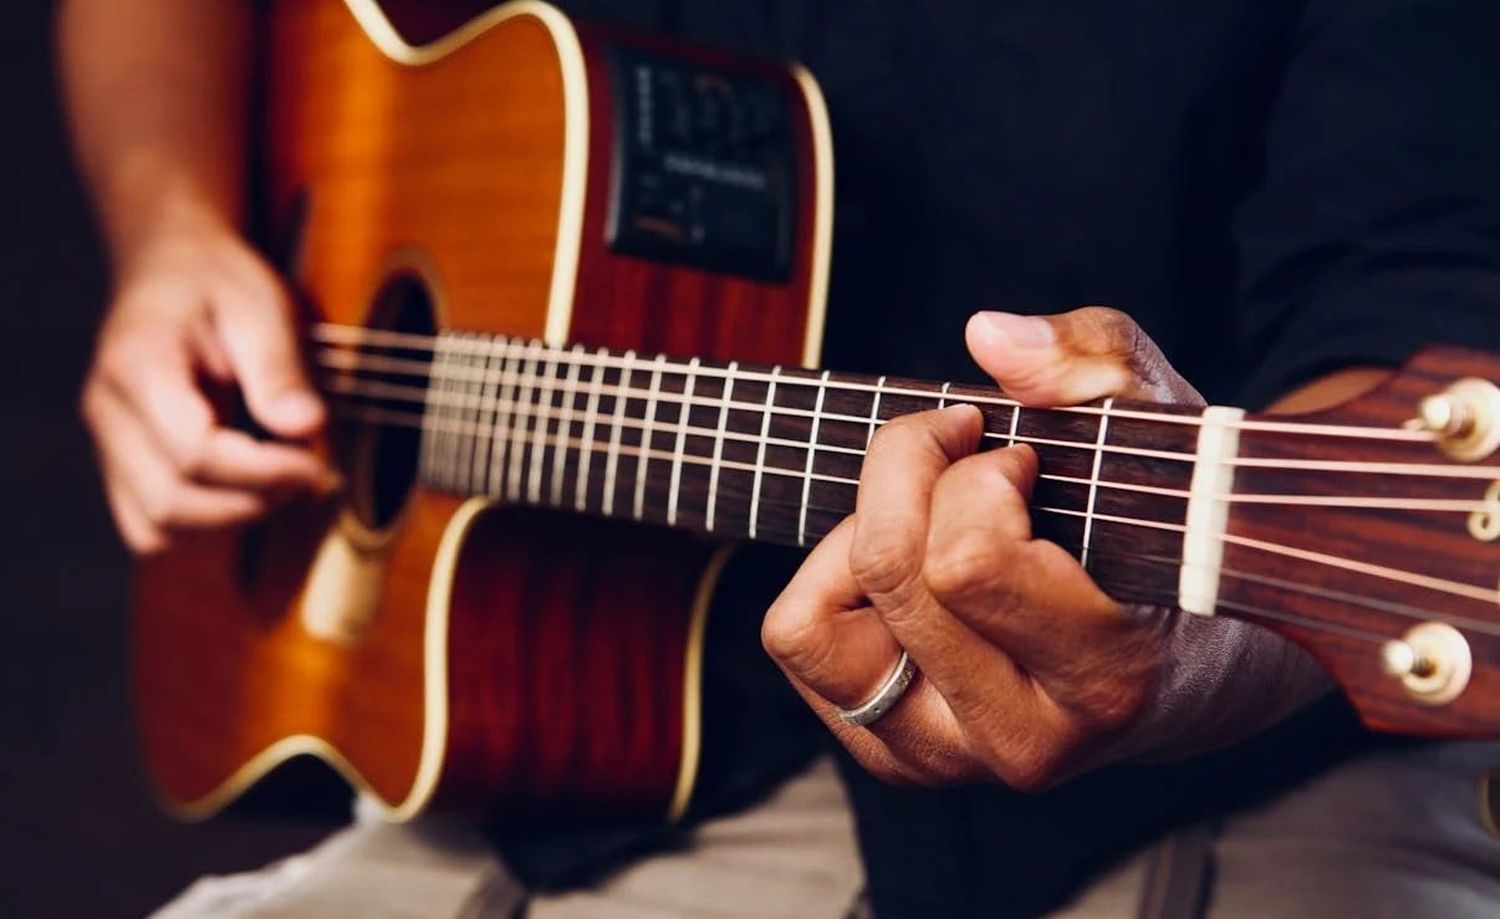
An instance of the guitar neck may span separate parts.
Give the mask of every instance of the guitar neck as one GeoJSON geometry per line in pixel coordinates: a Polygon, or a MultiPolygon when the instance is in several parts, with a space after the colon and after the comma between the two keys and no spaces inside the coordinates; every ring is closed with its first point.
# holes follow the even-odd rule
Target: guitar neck
{"type": "Polygon", "coordinates": [[[881,425],[902,415],[955,404],[975,404],[984,416],[983,449],[1027,443],[1039,454],[1041,474],[1031,499],[1035,531],[1073,552],[1101,585],[1120,601],[1178,603],[1185,528],[1200,431],[1200,409],[1106,403],[1067,409],[1024,408],[992,388],[781,367],[675,359],[604,350],[562,349],[505,337],[447,334],[433,339],[387,333],[381,357],[358,357],[359,376],[333,376],[327,383],[339,412],[369,421],[422,426],[420,474],[427,485],[452,492],[689,529],[722,538],[811,547],[853,510],[864,452],[881,425]]]}

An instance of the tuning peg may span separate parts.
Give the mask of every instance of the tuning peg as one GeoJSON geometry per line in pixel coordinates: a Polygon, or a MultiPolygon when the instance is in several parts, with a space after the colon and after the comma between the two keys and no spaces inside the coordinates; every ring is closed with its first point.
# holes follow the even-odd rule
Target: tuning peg
{"type": "Polygon", "coordinates": [[[1419,654],[1411,644],[1400,640],[1391,640],[1382,645],[1382,669],[1389,677],[1401,679],[1411,676],[1423,677],[1429,676],[1434,668],[1432,662],[1419,654]]]}
{"type": "Polygon", "coordinates": [[[1468,685],[1472,670],[1472,655],[1467,641],[1459,631],[1446,623],[1428,622],[1413,627],[1399,640],[1386,641],[1381,649],[1382,670],[1391,678],[1400,680],[1409,694],[1418,701],[1432,705],[1442,705],[1456,699],[1468,685]]]}
{"type": "Polygon", "coordinates": [[[1432,432],[1440,448],[1454,458],[1464,461],[1478,461],[1490,455],[1500,446],[1500,387],[1486,380],[1467,378],[1454,383],[1444,392],[1427,396],[1419,402],[1417,418],[1407,424],[1410,428],[1432,432]]]}

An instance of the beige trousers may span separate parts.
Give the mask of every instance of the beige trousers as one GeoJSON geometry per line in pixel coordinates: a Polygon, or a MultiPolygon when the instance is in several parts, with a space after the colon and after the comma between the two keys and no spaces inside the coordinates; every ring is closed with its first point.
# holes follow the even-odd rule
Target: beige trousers
{"type": "MultiPolygon", "coordinates": [[[[1354,761],[1224,824],[1209,845],[1213,865],[1207,919],[1313,919],[1383,917],[1394,919],[1492,919],[1500,916],[1500,845],[1485,832],[1477,816],[1473,783],[1482,770],[1500,765],[1500,745],[1449,744],[1389,752],[1354,761]]],[[[770,799],[747,812],[708,822],[695,831],[685,849],[637,861],[594,889],[532,898],[526,905],[526,919],[738,919],[742,917],[845,917],[857,900],[862,881],[851,818],[832,764],[824,760],[785,785],[770,799]]],[[[158,919],[279,919],[283,917],[433,917],[437,919],[506,919],[518,915],[527,897],[472,829],[456,824],[387,825],[361,810],[354,824],[311,851],[249,874],[203,878],[157,914],[158,919]]],[[[1164,848],[1136,855],[1096,882],[1050,919],[1131,919],[1152,914],[1162,873],[1146,869],[1164,848]]]]}

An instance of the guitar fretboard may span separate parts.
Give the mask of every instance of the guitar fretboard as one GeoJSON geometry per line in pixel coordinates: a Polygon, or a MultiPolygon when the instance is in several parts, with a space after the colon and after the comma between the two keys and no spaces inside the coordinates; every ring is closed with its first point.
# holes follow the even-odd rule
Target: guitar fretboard
{"type": "Polygon", "coordinates": [[[361,355],[357,372],[331,378],[328,386],[364,421],[422,427],[421,476],[428,485],[457,493],[684,528],[722,537],[809,547],[853,511],[864,453],[881,426],[900,415],[957,404],[975,404],[986,419],[981,449],[1026,443],[1039,452],[1041,475],[1031,498],[1035,531],[1074,552],[1099,582],[1120,599],[1175,603],[1198,434],[1197,410],[1105,404],[1067,409],[1024,408],[992,388],[781,367],[675,359],[626,351],[551,348],[536,341],[449,333],[424,346],[401,347],[399,335],[377,356],[361,355]]]}

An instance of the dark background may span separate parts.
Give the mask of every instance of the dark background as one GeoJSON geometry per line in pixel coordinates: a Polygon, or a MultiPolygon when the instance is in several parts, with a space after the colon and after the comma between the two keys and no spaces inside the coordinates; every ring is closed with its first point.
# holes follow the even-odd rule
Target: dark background
{"type": "Polygon", "coordinates": [[[0,598],[0,912],[5,917],[142,916],[201,874],[252,867],[310,843],[325,831],[329,821],[261,813],[188,826],[171,823],[156,807],[134,751],[127,682],[126,558],[110,526],[85,436],[76,417],[76,394],[108,288],[104,264],[67,150],[54,84],[51,0],[5,0],[6,26],[0,39],[0,314],[0,387],[5,423],[0,432],[0,598]]]}

